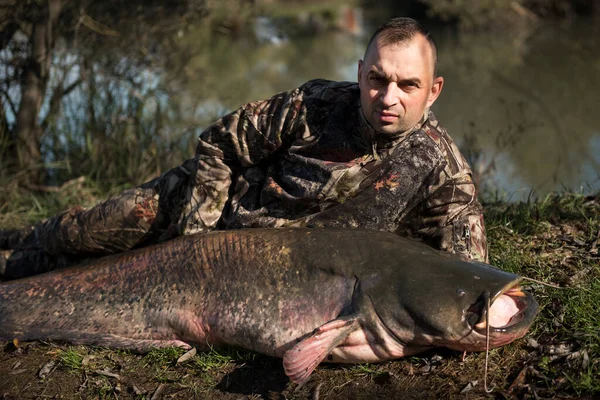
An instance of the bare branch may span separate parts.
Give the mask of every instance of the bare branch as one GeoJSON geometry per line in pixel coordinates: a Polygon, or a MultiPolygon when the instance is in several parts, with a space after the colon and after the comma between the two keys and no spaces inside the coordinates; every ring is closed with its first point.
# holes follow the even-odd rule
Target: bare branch
{"type": "Polygon", "coordinates": [[[83,80],[84,79],[80,78],[67,87],[68,88],[63,89],[63,96],[65,96],[67,95],[79,86],[83,81],[83,80]]]}
{"type": "Polygon", "coordinates": [[[17,111],[15,106],[13,102],[11,101],[10,97],[6,91],[2,88],[0,88],[0,92],[4,95],[6,101],[10,107],[11,111],[14,115],[15,116],[17,115],[17,111]]]}
{"type": "Polygon", "coordinates": [[[96,33],[107,36],[120,36],[120,33],[116,31],[108,26],[101,23],[95,20],[86,14],[82,11],[81,13],[79,22],[96,33]]]}
{"type": "Polygon", "coordinates": [[[41,125],[42,130],[45,131],[49,124],[50,118],[58,113],[60,108],[60,104],[63,98],[71,92],[80,85],[83,81],[83,79],[78,79],[66,88],[62,88],[63,79],[55,89],[50,100],[48,113],[42,122],[41,125]]]}
{"type": "Polygon", "coordinates": [[[80,68],[80,77],[64,89],[63,86],[66,77],[69,73],[79,62],[75,61],[67,66],[64,70],[62,78],[55,88],[49,103],[49,109],[47,114],[41,125],[43,132],[47,129],[51,117],[58,114],[60,109],[60,104],[63,98],[73,91],[75,89],[80,86],[85,79],[85,68],[80,68]]]}

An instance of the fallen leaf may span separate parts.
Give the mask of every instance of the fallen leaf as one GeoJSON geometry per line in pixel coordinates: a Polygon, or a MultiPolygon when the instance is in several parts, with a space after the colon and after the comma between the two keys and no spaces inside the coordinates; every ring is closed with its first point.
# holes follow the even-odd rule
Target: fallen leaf
{"type": "Polygon", "coordinates": [[[478,384],[478,380],[474,380],[470,382],[461,390],[461,392],[459,393],[463,394],[467,393],[473,390],[478,384]]]}
{"type": "Polygon", "coordinates": [[[523,387],[524,386],[528,368],[526,365],[519,373],[513,382],[508,389],[509,392],[520,391],[523,387]]]}
{"type": "Polygon", "coordinates": [[[135,385],[132,385],[131,388],[134,393],[138,396],[140,396],[144,394],[146,392],[141,390],[135,385]]]}
{"type": "Polygon", "coordinates": [[[547,354],[562,356],[570,355],[573,351],[573,345],[564,343],[558,343],[560,344],[556,344],[548,345],[545,350],[547,354]]]}
{"type": "Polygon", "coordinates": [[[583,350],[583,354],[582,367],[583,370],[587,370],[589,367],[589,356],[587,350],[583,350]]]}
{"type": "Polygon", "coordinates": [[[40,379],[43,379],[47,377],[56,365],[56,361],[53,360],[45,364],[39,372],[38,375],[40,379]]]}
{"type": "Polygon", "coordinates": [[[9,375],[17,375],[22,373],[27,372],[27,369],[15,369],[17,370],[13,370],[9,372],[9,375]]]}
{"type": "Polygon", "coordinates": [[[82,366],[85,366],[89,364],[91,360],[95,358],[95,356],[93,355],[86,355],[82,360],[82,366]]]}
{"type": "Polygon", "coordinates": [[[165,385],[161,383],[155,391],[151,398],[151,400],[159,400],[162,396],[162,392],[164,391],[165,385]]]}
{"type": "Polygon", "coordinates": [[[190,359],[196,355],[197,351],[195,347],[191,347],[193,348],[187,352],[181,356],[180,356],[176,362],[178,364],[182,363],[189,360],[190,359]]]}
{"type": "Polygon", "coordinates": [[[118,380],[122,379],[121,378],[121,376],[117,374],[104,370],[100,370],[102,371],[93,371],[96,373],[100,375],[101,375],[114,378],[118,380]]]}

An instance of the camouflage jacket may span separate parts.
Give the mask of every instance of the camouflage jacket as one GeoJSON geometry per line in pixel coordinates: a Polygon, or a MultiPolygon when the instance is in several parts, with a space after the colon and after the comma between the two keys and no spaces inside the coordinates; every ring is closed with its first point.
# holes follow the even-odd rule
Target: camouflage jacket
{"type": "Polygon", "coordinates": [[[250,103],[218,120],[201,134],[195,157],[149,182],[115,196],[88,210],[72,209],[37,226],[27,241],[51,254],[96,255],[116,252],[181,235],[218,229],[253,227],[311,226],[359,227],[383,230],[420,237],[435,247],[458,254],[467,259],[488,260],[481,204],[477,201],[470,168],[445,130],[439,124],[432,112],[427,111],[419,124],[409,131],[385,136],[375,132],[364,118],[360,106],[358,85],[354,83],[313,80],[291,91],[278,94],[268,100],[250,103]]]}

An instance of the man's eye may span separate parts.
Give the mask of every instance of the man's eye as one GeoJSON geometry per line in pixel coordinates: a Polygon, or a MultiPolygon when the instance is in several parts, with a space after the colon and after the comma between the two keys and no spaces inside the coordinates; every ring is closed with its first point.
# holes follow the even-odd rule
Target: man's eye
{"type": "Polygon", "coordinates": [[[377,76],[372,76],[369,78],[371,82],[379,84],[381,84],[385,82],[385,79],[383,77],[377,76]]]}

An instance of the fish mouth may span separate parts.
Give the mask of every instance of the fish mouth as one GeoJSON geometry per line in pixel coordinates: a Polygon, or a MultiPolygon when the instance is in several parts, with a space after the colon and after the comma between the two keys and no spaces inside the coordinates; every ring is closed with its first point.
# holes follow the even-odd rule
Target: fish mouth
{"type": "Polygon", "coordinates": [[[504,290],[502,290],[492,297],[488,294],[482,295],[477,302],[470,307],[467,311],[466,316],[467,321],[473,331],[482,336],[489,335],[491,347],[497,347],[508,343],[525,335],[537,314],[539,308],[538,304],[531,294],[522,290],[518,282],[504,290]]]}

